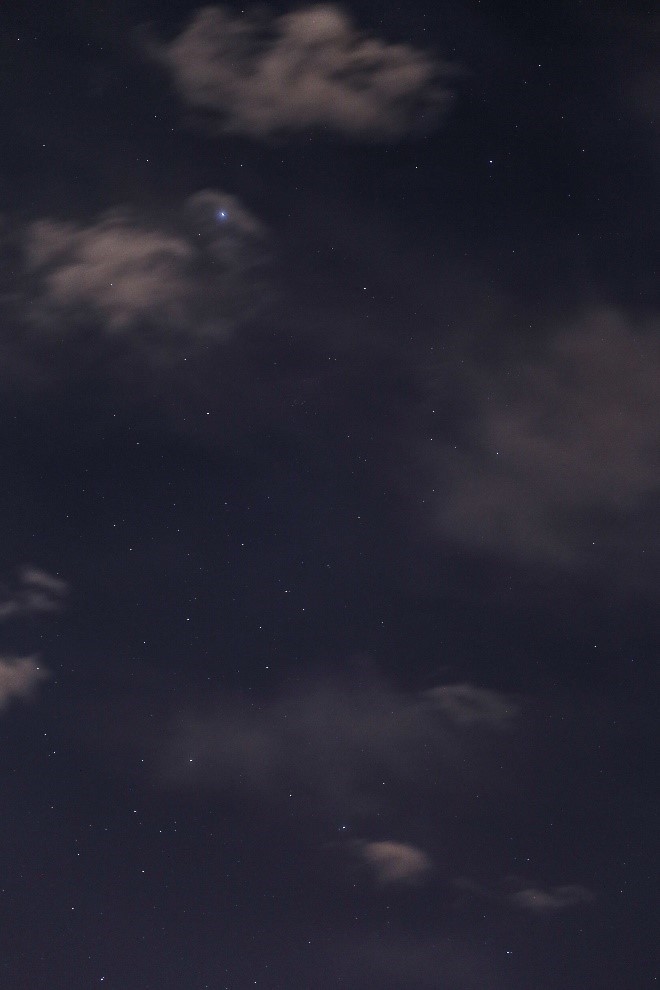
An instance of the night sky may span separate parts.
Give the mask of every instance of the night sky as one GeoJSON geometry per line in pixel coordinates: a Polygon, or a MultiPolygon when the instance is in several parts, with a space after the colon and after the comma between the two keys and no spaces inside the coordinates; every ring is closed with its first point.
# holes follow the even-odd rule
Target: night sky
{"type": "Polygon", "coordinates": [[[479,0],[201,6],[182,0],[28,1],[2,5],[0,47],[0,786],[0,988],[14,990],[634,990],[656,987],[657,694],[660,485],[659,181],[660,22],[647,2],[479,0]]]}

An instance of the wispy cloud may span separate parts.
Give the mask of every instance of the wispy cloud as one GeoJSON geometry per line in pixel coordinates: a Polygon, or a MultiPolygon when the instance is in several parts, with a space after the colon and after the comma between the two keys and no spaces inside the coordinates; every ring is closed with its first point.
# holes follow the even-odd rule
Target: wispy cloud
{"type": "Polygon", "coordinates": [[[424,880],[432,871],[432,860],[423,850],[409,844],[390,840],[382,841],[363,842],[358,845],[359,854],[372,871],[377,881],[382,885],[397,884],[415,884],[424,880]]]}
{"type": "Polygon", "coordinates": [[[67,337],[78,331],[96,331],[107,338],[126,339],[156,356],[199,342],[224,339],[257,310],[263,299],[258,290],[265,287],[258,274],[263,272],[265,232],[261,224],[235,197],[215,190],[204,190],[187,199],[182,209],[166,222],[142,218],[129,208],[115,209],[88,223],[46,218],[30,223],[22,237],[23,266],[27,284],[24,300],[18,302],[19,314],[28,326],[67,337]]]}
{"type": "Polygon", "coordinates": [[[492,889],[467,878],[461,878],[453,881],[453,887],[467,897],[494,901],[535,915],[552,914],[569,908],[594,903],[597,897],[590,889],[582,885],[572,884],[561,885],[545,888],[537,886],[514,886],[513,881],[508,882],[505,889],[492,889]]]}
{"type": "Polygon", "coordinates": [[[524,910],[539,914],[551,913],[577,905],[591,903],[595,900],[594,894],[585,887],[578,885],[565,885],[543,889],[532,887],[523,889],[510,894],[507,899],[509,903],[524,910]]]}
{"type": "Polygon", "coordinates": [[[39,683],[49,678],[49,672],[39,664],[35,657],[0,657],[0,709],[4,709],[13,699],[29,699],[39,683]]]}
{"type": "Polygon", "coordinates": [[[458,725],[483,725],[493,728],[499,728],[509,725],[518,711],[517,705],[509,698],[497,692],[464,683],[438,686],[428,692],[428,696],[441,712],[458,725]]]}
{"type": "Polygon", "coordinates": [[[225,7],[210,6],[200,9],[179,36],[169,43],[150,43],[148,51],[169,69],[181,98],[204,114],[208,126],[220,131],[238,132],[261,138],[274,134],[310,128],[327,129],[364,140],[396,138],[435,121],[452,96],[446,81],[453,71],[438,59],[408,44],[395,44],[361,33],[340,6],[321,3],[279,16],[260,14],[237,16],[225,7]]]}
{"type": "Polygon", "coordinates": [[[69,591],[68,583],[36,567],[24,566],[19,570],[18,578],[13,587],[9,585],[5,586],[0,604],[0,621],[15,616],[57,612],[62,608],[69,591]]]}
{"type": "MultiPolygon", "coordinates": [[[[479,761],[474,730],[475,723],[486,738],[512,708],[506,697],[487,691],[487,716],[470,722],[471,732],[465,733],[467,720],[455,714],[464,702],[442,704],[433,691],[421,694],[398,692],[372,674],[362,678],[320,677],[290,686],[274,697],[256,703],[250,697],[220,696],[215,703],[189,710],[165,726],[153,745],[163,779],[182,787],[239,788],[277,801],[318,804],[333,808],[336,813],[366,811],[382,800],[384,780],[396,788],[435,788],[443,778],[469,779],[479,761]]],[[[480,692],[463,684],[456,693],[464,699],[480,692]]]]}
{"type": "Polygon", "coordinates": [[[660,335],[651,323],[636,325],[618,313],[601,309],[555,333],[535,357],[492,370],[474,369],[473,389],[474,417],[466,440],[458,446],[437,444],[431,456],[441,466],[443,497],[437,504],[436,524],[453,539],[528,560],[546,560],[565,565],[589,564],[605,553],[623,569],[632,553],[641,569],[657,550],[646,526],[642,537],[630,533],[626,523],[648,510],[660,491],[660,335]]]}

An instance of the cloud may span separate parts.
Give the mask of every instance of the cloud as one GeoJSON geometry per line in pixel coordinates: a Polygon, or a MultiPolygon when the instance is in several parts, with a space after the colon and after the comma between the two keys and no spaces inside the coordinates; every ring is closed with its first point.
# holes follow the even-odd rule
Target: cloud
{"type": "MultiPolygon", "coordinates": [[[[191,709],[165,725],[154,741],[155,757],[164,780],[181,787],[207,786],[230,790],[238,789],[271,800],[329,808],[336,814],[368,812],[384,799],[384,785],[400,792],[408,788],[435,789],[441,781],[448,787],[465,785],[481,767],[480,739],[465,731],[465,722],[439,703],[433,692],[418,694],[398,692],[371,673],[361,678],[333,676],[310,678],[305,683],[290,685],[276,696],[256,702],[251,698],[224,695],[213,703],[191,709]]],[[[511,709],[510,703],[503,697],[487,691],[490,707],[511,709]]],[[[478,723],[484,737],[488,737],[497,721],[487,716],[478,723]]],[[[478,690],[462,684],[458,693],[467,695],[478,690]]]]}
{"type": "Polygon", "coordinates": [[[537,915],[554,913],[583,904],[592,904],[596,899],[595,894],[585,886],[575,884],[555,886],[546,889],[535,886],[529,886],[514,890],[493,890],[467,878],[461,878],[453,881],[453,886],[464,895],[483,900],[490,900],[537,915]]]}
{"type": "Polygon", "coordinates": [[[0,709],[4,709],[12,699],[29,699],[38,684],[50,676],[44,668],[39,666],[34,658],[30,657],[15,658],[5,657],[0,657],[0,709]]]}
{"type": "Polygon", "coordinates": [[[593,893],[583,886],[576,885],[555,886],[546,890],[530,887],[516,892],[507,896],[508,903],[527,911],[538,914],[551,913],[581,904],[592,903],[595,899],[593,893]]]}
{"type": "Polygon", "coordinates": [[[180,214],[168,222],[140,219],[130,208],[113,210],[88,223],[45,218],[31,223],[23,233],[21,245],[26,288],[17,308],[26,326],[61,337],[92,330],[109,340],[128,339],[136,349],[141,346],[155,357],[177,348],[226,338],[259,308],[264,284],[260,277],[264,260],[265,231],[257,219],[232,195],[206,189],[187,199],[180,214]]]}
{"type": "Polygon", "coordinates": [[[28,271],[37,275],[42,287],[42,312],[68,314],[97,312],[108,331],[121,333],[147,319],[174,326],[183,322],[188,292],[186,270],[193,256],[193,248],[180,238],[140,227],[127,215],[116,212],[86,227],[72,223],[44,220],[33,223],[26,234],[25,251],[28,271]]]}
{"type": "Polygon", "coordinates": [[[200,9],[179,36],[167,44],[152,42],[147,50],[171,72],[175,86],[182,99],[205,114],[208,124],[216,130],[246,134],[258,138],[303,129],[324,128],[360,139],[393,139],[435,121],[452,96],[440,80],[450,74],[449,67],[408,44],[392,44],[359,32],[345,12],[333,4],[318,4],[279,16],[235,16],[226,7],[210,6],[200,9]]]}
{"type": "Polygon", "coordinates": [[[616,311],[599,310],[555,333],[536,356],[521,362],[509,362],[497,371],[475,368],[472,388],[474,411],[469,437],[459,447],[438,445],[431,455],[442,474],[443,495],[435,519],[441,530],[455,540],[529,560],[547,560],[566,565],[587,564],[607,552],[620,568],[628,555],[637,555],[633,566],[642,561],[645,546],[649,559],[654,551],[647,526],[641,536],[628,529],[638,514],[650,513],[660,491],[660,338],[655,325],[634,326],[616,311]]]}
{"type": "Polygon", "coordinates": [[[0,603],[0,621],[14,616],[56,612],[61,609],[69,590],[68,583],[38,568],[26,566],[19,570],[17,588],[4,588],[4,596],[0,603]]]}
{"type": "Polygon", "coordinates": [[[372,841],[359,844],[359,851],[366,864],[370,867],[379,883],[384,885],[393,884],[415,884],[426,878],[432,869],[432,861],[423,851],[411,845],[394,841],[372,841]]]}
{"type": "Polygon", "coordinates": [[[440,685],[427,693],[439,710],[458,725],[482,724],[494,728],[499,728],[510,724],[518,709],[510,699],[496,692],[466,684],[440,685]]]}

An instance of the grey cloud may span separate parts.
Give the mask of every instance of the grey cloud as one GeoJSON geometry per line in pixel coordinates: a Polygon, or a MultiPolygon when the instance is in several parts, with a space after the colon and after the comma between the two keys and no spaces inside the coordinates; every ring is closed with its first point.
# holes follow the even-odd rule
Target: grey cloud
{"type": "Polygon", "coordinates": [[[264,288],[263,275],[265,232],[262,226],[234,196],[207,189],[188,199],[179,215],[173,215],[169,223],[142,219],[129,209],[116,209],[86,224],[45,218],[29,225],[22,238],[23,262],[27,289],[16,306],[26,325],[45,334],[72,335],[76,329],[95,329],[107,338],[121,338],[158,356],[173,348],[224,339],[259,308],[264,288]]]}
{"type": "Polygon", "coordinates": [[[37,663],[36,659],[32,657],[0,657],[0,709],[5,708],[12,699],[29,699],[39,683],[47,679],[49,675],[47,671],[37,663]]]}
{"type": "Polygon", "coordinates": [[[550,913],[581,904],[592,903],[595,899],[594,894],[585,887],[578,885],[567,885],[553,887],[546,890],[532,887],[521,890],[509,895],[507,899],[509,903],[524,910],[539,914],[550,913]]]}
{"type": "Polygon", "coordinates": [[[429,691],[428,696],[434,705],[456,724],[461,725],[483,724],[495,728],[503,727],[511,723],[518,710],[516,706],[511,700],[500,693],[466,684],[441,685],[429,691]]]}
{"type": "Polygon", "coordinates": [[[35,275],[42,289],[38,314],[46,316],[96,312],[109,332],[124,332],[146,318],[168,325],[178,326],[184,319],[189,288],[185,272],[193,257],[193,248],[179,237],[142,228],[127,214],[116,212],[86,227],[69,222],[43,220],[33,223],[26,234],[25,249],[27,271],[35,275]]]}
{"type": "Polygon", "coordinates": [[[362,842],[358,847],[361,856],[372,871],[378,882],[383,885],[396,884],[417,884],[428,876],[432,869],[432,861],[424,851],[412,845],[391,840],[362,842]]]}
{"type": "Polygon", "coordinates": [[[184,101],[207,114],[207,123],[219,130],[264,137],[281,132],[320,127],[343,133],[358,139],[392,139],[417,128],[424,117],[433,122],[452,95],[442,80],[452,74],[448,66],[408,44],[392,44],[359,32],[343,9],[331,4],[318,4],[279,16],[237,16],[224,7],[210,6],[200,9],[180,35],[168,44],[152,43],[148,50],[171,72],[176,88],[184,101]]]}
{"type": "MultiPolygon", "coordinates": [[[[473,396],[475,411],[471,439],[459,449],[437,447],[431,455],[442,468],[444,494],[435,519],[443,532],[456,540],[506,552],[521,559],[545,559],[566,565],[585,564],[599,556],[601,538],[608,540],[607,518],[617,519],[617,527],[611,527],[613,541],[628,517],[647,508],[660,491],[660,337],[652,323],[635,326],[618,313],[601,309],[556,333],[537,357],[495,373],[482,369],[474,369],[473,396]]],[[[641,553],[638,539],[612,548],[612,554],[641,553]]]]}
{"type": "Polygon", "coordinates": [[[27,566],[20,569],[15,587],[5,587],[3,599],[0,603],[0,621],[21,615],[29,615],[41,612],[57,612],[62,608],[69,589],[66,582],[38,568],[27,566]]]}
{"type": "MultiPolygon", "coordinates": [[[[259,703],[243,697],[222,697],[213,705],[184,713],[155,740],[156,756],[163,778],[181,787],[204,785],[222,788],[238,788],[267,797],[331,805],[337,811],[368,811],[383,799],[383,781],[403,787],[438,787],[438,780],[469,779],[479,764],[479,743],[453,712],[446,712],[433,695],[399,693],[373,675],[361,680],[333,677],[311,679],[259,703]]],[[[492,719],[484,718],[480,727],[487,736],[493,727],[492,719]]],[[[488,692],[489,704],[495,705],[496,694],[488,692]]]]}
{"type": "Polygon", "coordinates": [[[561,885],[545,888],[534,886],[528,886],[513,890],[494,890],[467,878],[460,878],[453,881],[453,887],[466,897],[493,901],[537,915],[554,913],[580,905],[593,903],[596,899],[595,894],[585,886],[575,884],[561,885]]]}

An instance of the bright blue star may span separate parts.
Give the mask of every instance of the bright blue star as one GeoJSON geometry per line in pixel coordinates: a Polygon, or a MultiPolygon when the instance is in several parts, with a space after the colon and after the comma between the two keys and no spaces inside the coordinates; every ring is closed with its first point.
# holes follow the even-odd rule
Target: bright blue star
{"type": "Polygon", "coordinates": [[[218,210],[216,213],[216,219],[221,222],[227,220],[228,218],[228,213],[224,210],[218,210]]]}

